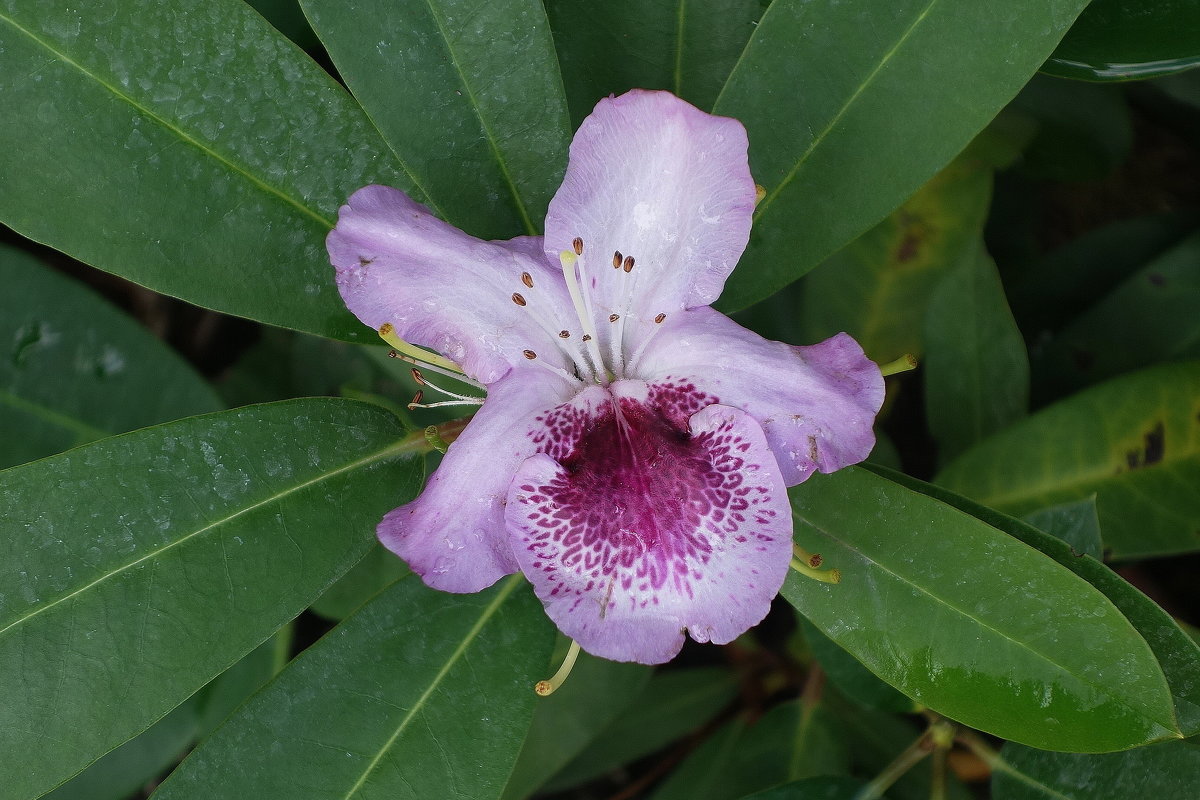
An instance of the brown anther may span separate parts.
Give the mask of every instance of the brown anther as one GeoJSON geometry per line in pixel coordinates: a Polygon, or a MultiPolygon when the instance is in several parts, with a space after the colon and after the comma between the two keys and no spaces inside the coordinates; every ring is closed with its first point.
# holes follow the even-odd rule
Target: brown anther
{"type": "Polygon", "coordinates": [[[631,256],[625,256],[623,263],[623,268],[624,272],[629,273],[633,269],[635,262],[634,258],[631,256]]]}
{"type": "Polygon", "coordinates": [[[582,239],[578,237],[575,237],[572,243],[573,249],[576,255],[582,255],[583,251],[584,244],[582,239]]]}
{"type": "Polygon", "coordinates": [[[813,554],[808,560],[809,567],[816,568],[820,567],[823,562],[823,557],[819,554],[813,554]]]}
{"type": "Polygon", "coordinates": [[[422,374],[418,369],[414,367],[410,371],[413,378],[415,382],[422,386],[426,385],[425,379],[422,374]]]}
{"type": "Polygon", "coordinates": [[[620,251],[615,251],[613,257],[612,263],[614,268],[619,269],[622,264],[623,257],[620,251]]]}
{"type": "Polygon", "coordinates": [[[570,332],[567,330],[563,330],[559,332],[558,336],[563,339],[566,339],[570,337],[570,332]]]}
{"type": "Polygon", "coordinates": [[[655,324],[661,324],[666,318],[666,313],[659,313],[654,319],[655,324]]]}
{"type": "Polygon", "coordinates": [[[409,410],[413,410],[418,407],[421,403],[423,399],[423,391],[417,391],[412,400],[407,407],[409,410]]]}
{"type": "Polygon", "coordinates": [[[615,322],[619,320],[619,315],[614,313],[615,314],[610,314],[609,319],[610,322],[615,322]]]}
{"type": "Polygon", "coordinates": [[[523,356],[531,361],[537,357],[535,352],[531,350],[527,349],[523,351],[523,356]]]}
{"type": "Polygon", "coordinates": [[[526,306],[527,304],[526,300],[521,294],[517,293],[513,293],[512,297],[512,301],[519,306],[526,306]]]}
{"type": "Polygon", "coordinates": [[[592,337],[588,334],[584,334],[582,337],[582,341],[590,341],[592,337]]]}
{"type": "Polygon", "coordinates": [[[528,288],[533,288],[534,285],[532,277],[528,272],[523,272],[521,276],[522,283],[528,288]]]}
{"type": "Polygon", "coordinates": [[[387,355],[391,359],[399,358],[400,354],[394,350],[390,350],[387,355]]]}

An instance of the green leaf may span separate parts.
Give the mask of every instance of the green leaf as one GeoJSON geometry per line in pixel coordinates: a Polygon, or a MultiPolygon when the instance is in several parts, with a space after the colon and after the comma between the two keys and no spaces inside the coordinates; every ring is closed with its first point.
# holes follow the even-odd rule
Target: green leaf
{"type": "Polygon", "coordinates": [[[1009,743],[1004,746],[999,763],[993,766],[992,797],[996,800],[1110,800],[1114,798],[1152,797],[1156,800],[1194,800],[1200,787],[1200,745],[1190,742],[1169,742],[1117,753],[1099,754],[1072,754],[1041,751],[1009,743]]]}
{"type": "Polygon", "coordinates": [[[737,685],[730,671],[724,668],[708,667],[660,671],[653,675],[639,696],[630,703],[624,712],[595,737],[591,744],[565,767],[544,787],[544,791],[553,792],[568,788],[604,774],[660,749],[692,732],[713,717],[735,697],[737,685]]]}
{"type": "Polygon", "coordinates": [[[194,739],[198,728],[196,703],[188,702],[179,706],[142,733],[101,757],[85,770],[50,793],[41,796],[41,800],[126,800],[160,775],[177,761],[194,739]]]}
{"type": "Polygon", "coordinates": [[[80,284],[42,266],[36,259],[16,249],[0,246],[0,286],[19,287],[19,291],[0,292],[0,341],[8,342],[11,349],[0,361],[0,468],[37,459],[106,436],[190,415],[217,410],[223,405],[205,381],[169,348],[134,321],[80,284]]]}
{"type": "Polygon", "coordinates": [[[957,159],[906,202],[897,211],[824,262],[803,280],[800,307],[791,315],[798,330],[782,332],[786,341],[817,342],[844,330],[856,338],[870,358],[884,364],[908,353],[919,355],[924,351],[923,320],[934,289],[955,266],[971,254],[982,231],[991,192],[991,172],[974,158],[957,159]]]}
{"type": "Polygon", "coordinates": [[[1049,507],[1027,515],[1023,518],[1029,524],[1066,542],[1075,554],[1086,554],[1097,560],[1102,560],[1103,547],[1094,494],[1082,500],[1049,507]]]}
{"type": "Polygon", "coordinates": [[[833,685],[849,698],[870,708],[906,713],[911,713],[919,710],[912,700],[878,678],[861,663],[809,621],[801,615],[800,621],[804,634],[804,639],[816,660],[833,685]]]}
{"type": "Polygon", "coordinates": [[[0,712],[0,751],[23,768],[0,784],[0,797],[23,799],[49,789],[154,722],[293,618],[367,550],[380,515],[416,493],[422,473],[411,442],[391,414],[351,401],[316,399],[253,407],[192,418],[115,437],[0,473],[0,562],[20,567],[0,571],[0,684],[8,688],[0,712]]]}
{"type": "Polygon", "coordinates": [[[145,3],[99,0],[83,5],[58,0],[0,2],[0,91],[7,107],[0,124],[0,219],[21,233],[93,265],[198,305],[278,325],[351,340],[374,337],[346,311],[335,289],[324,243],[339,205],[356,188],[374,182],[413,188],[362,111],[334,80],[244,3],[232,0],[145,3]]]}
{"type": "Polygon", "coordinates": [[[1200,276],[1200,235],[1193,235],[1130,276],[1105,297],[1062,329],[1050,342],[1039,350],[1033,364],[1036,382],[1049,386],[1048,393],[1059,395],[1150,363],[1200,357],[1200,276]]]}
{"type": "MultiPolygon", "coordinates": [[[[747,796],[743,800],[856,800],[861,796],[859,792],[868,785],[857,778],[830,776],[822,776],[795,781],[747,796]]],[[[887,795],[871,795],[879,800],[887,800],[887,795]]]]}
{"type": "Polygon", "coordinates": [[[586,116],[601,97],[635,88],[668,90],[703,109],[710,109],[754,30],[765,5],[758,0],[611,0],[600,3],[589,0],[548,0],[547,9],[558,48],[563,77],[575,126],[586,116]]]}
{"type": "Polygon", "coordinates": [[[867,6],[830,0],[775,0],[765,13],[714,107],[716,113],[739,118],[749,130],[752,173],[768,192],[757,208],[751,243],[723,298],[724,307],[736,310],[764,297],[799,277],[887,215],[961,151],[1002,109],[1045,59],[1088,0],[1030,0],[1000,4],[961,0],[910,0],[867,6]]]}
{"type": "Polygon", "coordinates": [[[759,719],[751,723],[743,717],[728,723],[697,748],[664,782],[652,796],[652,800],[717,800],[740,797],[780,783],[823,774],[836,774],[847,770],[848,757],[844,745],[837,736],[834,721],[820,705],[810,705],[794,700],[774,707],[759,719]]]}
{"type": "Polygon", "coordinates": [[[1051,74],[1077,79],[1115,81],[1149,78],[1181,71],[1200,65],[1200,8],[1194,0],[1158,0],[1150,4],[1139,0],[1093,0],[1053,53],[1042,69],[1051,74]]]}
{"type": "Polygon", "coordinates": [[[1106,382],[1053,405],[977,445],[948,466],[937,478],[936,483],[1007,513],[1019,515],[1096,494],[1097,509],[1106,544],[1115,558],[1132,558],[1190,551],[1200,547],[1200,495],[1194,489],[1200,482],[1200,361],[1158,366],[1106,382]]]}
{"type": "Polygon", "coordinates": [[[545,10],[539,0],[498,0],[486,3],[453,0],[401,3],[384,0],[363,0],[349,10],[338,0],[302,0],[302,5],[344,79],[406,169],[409,180],[426,196],[432,209],[444,219],[484,239],[541,233],[545,209],[565,170],[570,130],[562,83],[545,10]]]}
{"type": "Polygon", "coordinates": [[[1152,649],[1165,675],[1172,694],[1180,730],[1187,736],[1200,735],[1200,647],[1167,612],[1099,561],[1074,549],[1062,539],[940,487],[920,481],[902,474],[870,465],[869,469],[912,490],[925,494],[975,517],[1049,556],[1100,590],[1134,626],[1152,649]]]}
{"type": "MultiPolygon", "coordinates": [[[[524,800],[536,791],[576,756],[639,695],[652,673],[652,669],[640,664],[611,662],[581,652],[568,680],[549,697],[539,700],[528,735],[503,795],[504,800],[524,800]]],[[[561,637],[554,664],[544,666],[547,677],[558,665],[566,652],[566,639],[561,637]]]]}
{"type": "Polygon", "coordinates": [[[1069,321],[1095,304],[1129,276],[1192,233],[1200,222],[1193,211],[1139,217],[1114,223],[1087,233],[1044,256],[1024,270],[1009,291],[1010,302],[1021,328],[1032,341],[1040,338],[1048,331],[1057,331],[1069,321]]]}
{"type": "Polygon", "coordinates": [[[311,609],[322,616],[334,620],[343,620],[372,597],[407,573],[409,569],[403,560],[382,546],[379,542],[375,542],[362,559],[313,603],[311,609]]]}
{"type": "Polygon", "coordinates": [[[1024,340],[1012,317],[997,268],[980,243],[943,280],[931,296],[925,320],[925,344],[927,350],[923,365],[926,413],[931,432],[939,444],[939,456],[947,461],[972,445],[1026,415],[1029,401],[1029,365],[1024,340]]]}
{"type": "Polygon", "coordinates": [[[1022,172],[1039,179],[1061,181],[1100,180],[1112,173],[1127,157],[1132,146],[1133,132],[1129,111],[1122,92],[1118,87],[1093,85],[1036,75],[1009,106],[1009,110],[1022,112],[1037,122],[1037,133],[1025,151],[1021,166],[1022,172]]]}
{"type": "Polygon", "coordinates": [[[791,490],[797,543],[841,571],[841,584],[827,584],[792,574],[781,594],[820,629],[891,685],[940,713],[1001,737],[1041,747],[1089,752],[1119,749],[1179,735],[1165,678],[1147,643],[1104,595],[1069,570],[972,516],[860,468],[848,468],[828,476],[820,475],[791,490]]]}
{"type": "Polygon", "coordinates": [[[235,664],[217,677],[198,693],[200,739],[204,738],[219,726],[238,706],[275,676],[288,662],[294,637],[293,624],[287,624],[235,664]]]}
{"type": "Polygon", "coordinates": [[[511,770],[538,698],[532,690],[553,644],[552,630],[539,604],[518,575],[475,595],[451,595],[430,590],[412,576],[400,580],[296,659],[187,759],[153,796],[158,800],[209,798],[215,785],[227,796],[268,800],[294,798],[297,785],[313,797],[366,798],[498,797],[511,770]]]}

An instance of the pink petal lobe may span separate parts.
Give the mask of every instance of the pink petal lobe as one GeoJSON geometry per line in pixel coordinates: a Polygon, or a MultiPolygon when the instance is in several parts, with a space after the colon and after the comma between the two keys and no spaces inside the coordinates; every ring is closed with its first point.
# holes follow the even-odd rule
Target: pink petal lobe
{"type": "Polygon", "coordinates": [[[564,182],[550,204],[547,217],[545,246],[548,257],[571,248],[575,237],[584,241],[584,281],[592,295],[598,321],[612,313],[649,318],[661,313],[714,302],[747,243],[755,199],[755,186],[747,165],[747,138],[743,126],[737,120],[709,115],[666,92],[634,90],[620,96],[602,99],[574,136],[564,182]],[[630,271],[612,266],[617,251],[623,266],[627,256],[633,259],[630,271]]]}
{"type": "Polygon", "coordinates": [[[472,377],[486,385],[504,375],[512,365],[521,363],[528,348],[558,366],[566,366],[553,332],[568,326],[558,317],[571,306],[558,265],[546,263],[539,239],[521,238],[506,242],[485,242],[470,236],[437,219],[425,208],[394,188],[374,185],[357,190],[339,211],[338,223],[327,239],[327,250],[336,269],[337,286],[349,310],[374,329],[391,322],[402,339],[435,350],[459,364],[472,377]],[[519,294],[524,305],[516,303],[513,294],[519,294]]]}
{"type": "Polygon", "coordinates": [[[531,431],[539,430],[538,415],[561,404],[571,393],[571,385],[552,374],[529,366],[517,369],[489,387],[488,399],[447,452],[419,498],[386,514],[377,529],[380,542],[403,559],[431,587],[445,591],[464,593],[477,592],[518,569],[504,525],[504,504],[513,475],[522,462],[537,451],[531,431]]]}
{"type": "Polygon", "coordinates": [[[612,384],[610,397],[567,414],[586,417],[584,424],[569,426],[552,453],[543,452],[524,461],[514,478],[506,510],[515,558],[558,627],[590,653],[614,660],[662,663],[673,657],[683,644],[685,629],[695,640],[728,643],[764,617],[786,574],[791,552],[791,517],[785,487],[759,427],[736,408],[708,404],[688,386],[655,387],[631,380],[612,384]],[[693,405],[704,405],[698,412],[685,413],[693,405]]]}
{"type": "Polygon", "coordinates": [[[813,471],[832,472],[865,459],[874,445],[873,423],[884,399],[884,382],[878,366],[868,359],[854,339],[843,333],[815,345],[798,347],[762,338],[711,308],[697,308],[668,317],[653,336],[635,367],[638,375],[649,381],[690,380],[717,398],[718,402],[741,409],[759,422],[779,465],[786,486],[802,483],[813,471]]]}

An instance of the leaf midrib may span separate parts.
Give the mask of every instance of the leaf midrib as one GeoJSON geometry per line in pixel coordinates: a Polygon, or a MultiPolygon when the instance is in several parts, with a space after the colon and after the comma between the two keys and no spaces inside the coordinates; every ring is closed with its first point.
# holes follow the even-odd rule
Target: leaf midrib
{"type": "Polygon", "coordinates": [[[0,12],[0,19],[30,39],[62,62],[72,67],[101,86],[117,98],[126,103],[176,136],[182,141],[191,145],[244,178],[257,188],[284,201],[307,217],[330,229],[334,228],[334,222],[280,189],[271,185],[242,166],[189,134],[178,126],[172,123],[81,64],[7,15],[0,12]]]}
{"type": "Polygon", "coordinates": [[[408,439],[402,439],[378,451],[275,493],[213,521],[135,559],[107,572],[75,590],[36,608],[0,629],[0,638],[12,629],[118,575],[138,565],[148,561],[226,523],[319,483],[399,454],[412,447],[408,439]]]}
{"type": "MultiPolygon", "coordinates": [[[[792,518],[810,527],[854,553],[905,585],[911,587],[952,612],[975,623],[980,627],[1024,650],[1041,660],[1115,701],[1131,711],[1139,718],[1150,720],[1168,732],[1178,732],[1178,723],[1174,718],[1173,703],[1171,707],[1171,719],[1167,724],[1130,704],[1124,694],[1111,692],[1109,687],[1098,684],[1086,677],[1069,671],[1050,657],[1026,643],[1013,638],[959,607],[898,573],[839,536],[805,518],[793,508],[792,518]]],[[[1172,696],[1164,675],[1162,685],[1168,699],[1172,696]]],[[[1109,599],[1100,594],[1104,601],[1120,614],[1109,599]]],[[[1156,661],[1152,651],[1146,645],[1150,658],[1156,661]]]]}
{"type": "Polygon", "coordinates": [[[929,4],[922,10],[875,66],[850,95],[824,128],[797,159],[793,166],[776,187],[769,192],[755,210],[753,220],[755,224],[763,217],[777,196],[793,181],[812,154],[844,117],[849,110],[921,24],[940,0],[930,0],[929,4]]]}
{"type": "Polygon", "coordinates": [[[48,423],[76,434],[79,438],[75,444],[81,444],[87,441],[104,438],[113,435],[114,431],[102,429],[43,404],[29,400],[6,390],[0,388],[0,403],[38,418],[48,423]]]}
{"type": "Polygon", "coordinates": [[[482,612],[476,622],[465,635],[437,673],[430,681],[425,690],[399,722],[396,729],[367,765],[358,779],[344,796],[343,800],[350,800],[362,787],[383,758],[404,731],[423,709],[434,692],[446,678],[452,668],[465,654],[469,646],[479,635],[485,625],[519,584],[521,577],[519,574],[509,577],[497,595],[482,612]]]}

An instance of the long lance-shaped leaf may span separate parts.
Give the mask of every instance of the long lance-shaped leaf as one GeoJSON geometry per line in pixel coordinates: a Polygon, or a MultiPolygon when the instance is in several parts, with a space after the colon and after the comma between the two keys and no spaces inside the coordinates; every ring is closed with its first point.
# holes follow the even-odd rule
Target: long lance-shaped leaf
{"type": "Polygon", "coordinates": [[[396,154],[410,166],[412,178],[443,217],[485,239],[540,233],[546,207],[565,170],[570,130],[562,81],[545,11],[539,0],[421,0],[405,3],[382,0],[356,2],[352,14],[338,0],[303,0],[302,4],[343,77],[396,154]]]}
{"type": "Polygon", "coordinates": [[[532,685],[543,676],[555,636],[539,604],[518,575],[475,595],[449,595],[430,590],[409,574],[376,597],[298,659],[230,719],[185,762],[154,795],[155,800],[207,800],[218,785],[224,796],[274,800],[289,800],[300,796],[353,800],[421,800],[438,797],[499,798],[530,723],[537,698],[532,685]]]}
{"type": "Polygon", "coordinates": [[[1084,580],[1046,556],[963,512],[861,469],[850,468],[828,476],[817,476],[791,491],[798,544],[841,571],[841,583],[832,584],[792,575],[781,594],[826,634],[892,685],[940,713],[1004,738],[1047,749],[1102,752],[1180,736],[1166,679],[1149,646],[1111,601],[1084,580]]]}
{"type": "Polygon", "coordinates": [[[36,259],[15,249],[0,246],[0,286],[21,288],[0,293],[0,340],[13,344],[8,358],[0,359],[0,468],[33,460],[89,441],[186,416],[218,410],[223,406],[209,385],[190,366],[141,326],[78,283],[42,266],[36,259]]]}
{"type": "Polygon", "coordinates": [[[981,3],[976,0],[898,0],[886,3],[846,3],[833,0],[775,0],[763,16],[713,109],[744,121],[750,135],[751,170],[767,192],[757,209],[750,247],[721,302],[728,308],[742,308],[799,277],[889,213],[945,165],[1003,108],[1048,56],[1088,0],[1015,0],[1003,3],[981,3]]]}
{"type": "Polygon", "coordinates": [[[421,477],[420,436],[409,438],[394,417],[380,409],[353,401],[314,399],[251,407],[183,420],[104,440],[0,474],[0,627],[0,683],[6,690],[0,709],[0,759],[21,769],[5,770],[0,799],[25,800],[51,788],[158,719],[289,621],[368,550],[379,516],[415,493],[421,477]]]}
{"type": "Polygon", "coordinates": [[[0,121],[0,219],[18,231],[88,263],[192,303],[286,327],[352,340],[370,334],[341,306],[323,244],[340,203],[357,187],[377,181],[412,190],[412,183],[356,103],[335,81],[245,4],[234,0],[97,0],[83,4],[57,0],[0,0],[0,92],[6,107],[0,121]]]}

